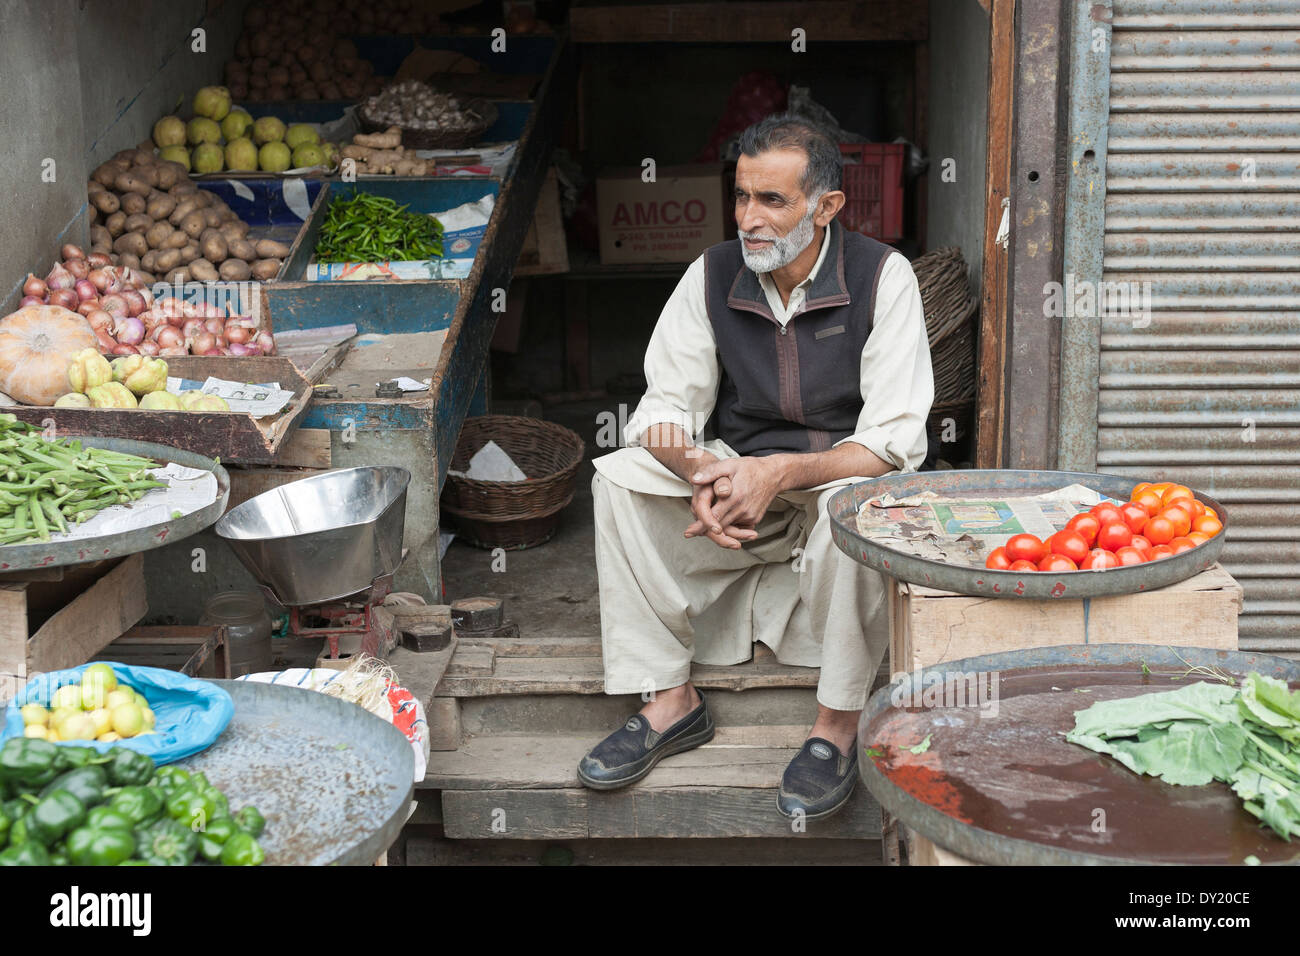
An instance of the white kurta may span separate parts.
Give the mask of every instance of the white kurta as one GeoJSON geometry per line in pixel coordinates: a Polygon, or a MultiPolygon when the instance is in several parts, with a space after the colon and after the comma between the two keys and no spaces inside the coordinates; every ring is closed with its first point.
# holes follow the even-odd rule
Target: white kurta
{"type": "MultiPolygon", "coordinates": [[[[688,678],[690,662],[730,664],[749,660],[755,639],[769,645],[783,663],[822,667],[818,698],[827,708],[859,710],[887,645],[881,576],[841,555],[830,538],[826,506],[831,490],[866,479],[852,476],[780,495],[758,527],[761,537],[737,552],[720,548],[706,538],[683,539],[681,533],[692,519],[688,500],[692,487],[661,464],[638,442],[650,424],[675,422],[696,440],[715,405],[721,375],[715,338],[706,312],[703,256],[692,263],[664,307],[645,355],[647,390],[622,432],[626,447],[595,459],[596,538],[607,693],[633,693],[676,686],[688,678]]],[[[873,326],[860,358],[862,407],[855,432],[841,441],[856,441],[901,471],[916,470],[927,450],[925,423],[933,397],[933,377],[919,290],[907,258],[893,252],[884,263],[877,287],[873,326]]],[[[783,325],[802,311],[807,289],[824,264],[829,242],[825,238],[810,276],[783,302],[769,275],[758,276],[774,316],[783,325]]],[[[726,443],[716,439],[699,444],[719,457],[737,457],[726,443]]]]}

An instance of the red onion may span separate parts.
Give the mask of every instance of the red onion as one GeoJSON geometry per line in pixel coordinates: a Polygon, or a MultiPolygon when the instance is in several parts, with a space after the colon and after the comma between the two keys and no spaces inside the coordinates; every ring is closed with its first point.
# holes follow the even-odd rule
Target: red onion
{"type": "Polygon", "coordinates": [[[50,292],[49,299],[49,303],[70,310],[75,310],[80,302],[75,291],[69,288],[60,288],[50,292]]]}
{"type": "Polygon", "coordinates": [[[88,274],[87,278],[95,287],[101,293],[105,293],[111,281],[111,276],[104,268],[98,268],[93,270],[88,274]]]}
{"type": "Polygon", "coordinates": [[[49,290],[45,282],[30,272],[22,287],[24,296],[34,297],[42,299],[46,296],[49,290]]]}
{"type": "Polygon", "coordinates": [[[101,329],[97,329],[95,333],[98,340],[100,350],[105,353],[112,353],[117,346],[116,341],[112,339],[107,330],[101,329]]]}
{"type": "Polygon", "coordinates": [[[222,349],[216,348],[212,348],[205,351],[194,353],[206,356],[221,356],[225,354],[222,349]]]}
{"type": "Polygon", "coordinates": [[[114,321],[113,316],[98,308],[85,315],[92,328],[96,330],[111,330],[114,321]]]}
{"type": "Polygon", "coordinates": [[[203,323],[204,329],[215,336],[219,336],[224,332],[225,326],[223,320],[218,317],[207,317],[203,323]]]}
{"type": "Polygon", "coordinates": [[[65,267],[74,278],[79,280],[86,278],[91,270],[89,263],[84,259],[79,258],[75,259],[71,259],[65,262],[65,267]]]}
{"type": "Polygon", "coordinates": [[[199,334],[205,332],[202,319],[188,318],[182,322],[181,327],[183,337],[187,340],[191,340],[199,334]]]}
{"type": "Polygon", "coordinates": [[[191,350],[195,354],[206,354],[211,350],[216,349],[215,336],[208,332],[204,331],[198,333],[188,340],[191,350]]]}
{"type": "Polygon", "coordinates": [[[148,308],[152,308],[154,301],[154,297],[147,284],[142,277],[137,277],[137,289],[143,298],[148,308]]]}
{"type": "Polygon", "coordinates": [[[84,259],[86,254],[81,248],[73,244],[64,244],[61,250],[61,256],[64,260],[77,259],[84,259]]]}
{"type": "MultiPolygon", "coordinates": [[[[262,356],[262,350],[257,346],[252,344],[243,346],[248,350],[247,354],[251,356],[262,356]]],[[[234,347],[232,344],[231,349],[233,354],[234,347]]]]}
{"type": "Polygon", "coordinates": [[[134,345],[118,344],[112,348],[112,354],[120,356],[126,355],[139,354],[139,350],[134,345]]]}
{"type": "Polygon", "coordinates": [[[97,299],[89,299],[80,303],[75,311],[87,318],[92,312],[99,311],[99,308],[97,299]]]}
{"type": "Polygon", "coordinates": [[[105,311],[118,318],[123,318],[128,316],[128,307],[125,299],[121,294],[113,293],[102,297],[100,301],[100,307],[105,311]]]}
{"type": "Polygon", "coordinates": [[[109,283],[106,292],[113,294],[122,292],[126,287],[121,277],[117,272],[111,268],[108,270],[110,277],[109,283]]]}
{"type": "Polygon", "coordinates": [[[145,334],[144,324],[137,318],[133,317],[118,318],[115,326],[114,335],[120,344],[134,346],[139,344],[144,340],[145,334]]]}
{"type": "Polygon", "coordinates": [[[232,343],[229,347],[229,354],[235,356],[246,356],[260,354],[260,350],[255,347],[250,347],[240,343],[232,343]]]}
{"type": "Polygon", "coordinates": [[[84,303],[98,298],[99,292],[91,281],[87,279],[81,279],[76,282],[75,290],[80,301],[84,303]]]}
{"type": "Polygon", "coordinates": [[[187,349],[183,346],[177,347],[165,347],[161,348],[158,354],[161,356],[183,356],[189,354],[187,349]]]}
{"type": "Polygon", "coordinates": [[[122,294],[127,306],[127,315],[134,317],[138,316],[145,310],[146,306],[145,300],[136,288],[130,288],[122,294]]]}
{"type": "Polygon", "coordinates": [[[142,322],[147,330],[152,331],[156,329],[168,325],[164,318],[149,310],[142,312],[137,316],[142,322]]]}
{"type": "Polygon", "coordinates": [[[204,303],[201,308],[202,314],[205,318],[215,318],[220,319],[224,322],[225,316],[219,307],[213,303],[204,303]]]}
{"type": "Polygon", "coordinates": [[[71,289],[74,285],[76,280],[68,270],[59,263],[55,263],[45,280],[49,290],[62,290],[71,289]]]}
{"type": "Polygon", "coordinates": [[[44,299],[34,296],[29,295],[23,297],[20,301],[20,308],[32,305],[41,305],[45,304],[44,299]]]}
{"type": "Polygon", "coordinates": [[[226,324],[224,333],[227,340],[232,344],[246,344],[253,336],[252,330],[233,320],[226,324]]]}
{"type": "Polygon", "coordinates": [[[256,335],[255,343],[265,355],[275,355],[276,351],[274,339],[272,335],[269,331],[262,331],[256,335]]]}
{"type": "Polygon", "coordinates": [[[229,343],[228,342],[224,335],[219,334],[214,337],[215,341],[215,347],[219,349],[226,349],[229,343]]]}
{"type": "Polygon", "coordinates": [[[164,324],[156,327],[151,337],[161,348],[184,348],[184,338],[180,331],[169,324],[164,324]]]}
{"type": "Polygon", "coordinates": [[[92,253],[87,258],[88,263],[91,265],[92,269],[100,269],[112,265],[112,261],[108,255],[100,253],[92,253]]]}
{"type": "Polygon", "coordinates": [[[139,353],[150,356],[157,356],[160,352],[160,348],[157,343],[146,340],[140,343],[139,348],[139,353]]]}

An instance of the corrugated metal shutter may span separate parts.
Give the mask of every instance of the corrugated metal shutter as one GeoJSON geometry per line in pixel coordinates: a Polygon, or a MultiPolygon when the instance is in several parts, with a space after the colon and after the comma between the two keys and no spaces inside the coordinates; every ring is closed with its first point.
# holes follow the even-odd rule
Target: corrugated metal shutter
{"type": "Polygon", "coordinates": [[[1151,282],[1151,325],[1135,329],[1132,317],[1101,317],[1096,455],[1098,470],[1142,477],[1165,475],[1206,491],[1226,504],[1233,524],[1222,561],[1245,589],[1246,607],[1239,624],[1242,648],[1300,653],[1300,0],[1113,0],[1105,180],[1103,282],[1151,282]]]}

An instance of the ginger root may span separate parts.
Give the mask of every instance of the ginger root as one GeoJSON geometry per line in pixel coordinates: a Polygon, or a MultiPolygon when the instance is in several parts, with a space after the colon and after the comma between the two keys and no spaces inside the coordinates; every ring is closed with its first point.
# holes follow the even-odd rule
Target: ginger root
{"type": "Polygon", "coordinates": [[[353,145],[383,150],[401,149],[401,127],[391,126],[384,133],[366,134],[358,134],[353,136],[353,145]]]}

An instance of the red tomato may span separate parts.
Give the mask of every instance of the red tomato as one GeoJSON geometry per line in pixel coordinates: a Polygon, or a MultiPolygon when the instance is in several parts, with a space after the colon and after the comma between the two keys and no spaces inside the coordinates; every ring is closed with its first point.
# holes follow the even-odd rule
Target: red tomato
{"type": "Polygon", "coordinates": [[[1069,558],[1076,566],[1087,556],[1089,549],[1088,543],[1084,535],[1068,529],[1052,535],[1051,549],[1053,553],[1069,558]]]}
{"type": "Polygon", "coordinates": [[[1083,536],[1089,548],[1093,547],[1101,525],[1100,521],[1093,515],[1085,511],[1074,516],[1067,522],[1066,529],[1071,530],[1083,536]]]}
{"type": "Polygon", "coordinates": [[[1144,529],[1144,536],[1150,541],[1153,546],[1166,546],[1177,534],[1177,526],[1168,518],[1162,515],[1157,515],[1149,520],[1144,529]]]}
{"type": "Polygon", "coordinates": [[[1118,566],[1119,562],[1115,554],[1106,550],[1098,548],[1090,551],[1088,555],[1080,565],[1080,569],[1087,570],[1101,570],[1118,566]]]}
{"type": "Polygon", "coordinates": [[[1196,518],[1193,522],[1193,527],[1194,531],[1199,532],[1211,537],[1219,533],[1222,529],[1222,524],[1218,519],[1207,515],[1196,518]]]}
{"type": "Polygon", "coordinates": [[[1104,524],[1097,537],[1096,546],[1100,548],[1114,552],[1131,544],[1133,533],[1122,518],[1114,523],[1104,524]]]}
{"type": "Polygon", "coordinates": [[[1011,566],[1011,562],[1004,547],[998,547],[991,552],[986,560],[986,568],[997,570],[1008,570],[1011,566]]]}
{"type": "Polygon", "coordinates": [[[1030,561],[1036,565],[1048,552],[1047,546],[1035,535],[1023,533],[1012,536],[1005,545],[1006,553],[1013,563],[1017,561],[1030,561]]]}
{"type": "Polygon", "coordinates": [[[1089,512],[1098,519],[1100,524],[1103,528],[1107,525],[1118,521],[1122,522],[1124,519],[1119,507],[1109,502],[1103,502],[1092,507],[1089,512]]]}
{"type": "Polygon", "coordinates": [[[1198,546],[1209,540],[1209,536],[1202,532],[1198,531],[1191,531],[1186,537],[1198,546]]]}
{"type": "Polygon", "coordinates": [[[1176,552],[1167,544],[1162,543],[1152,547],[1152,561],[1170,557],[1176,552]]]}
{"type": "Polygon", "coordinates": [[[1176,530],[1176,536],[1186,535],[1191,529],[1192,514],[1190,508],[1186,508],[1180,505],[1171,505],[1164,508],[1160,514],[1174,523],[1176,530]]]}
{"type": "Polygon", "coordinates": [[[1144,536],[1140,535],[1134,535],[1130,546],[1136,549],[1142,553],[1145,561],[1151,560],[1152,543],[1144,536]]]}
{"type": "Polygon", "coordinates": [[[1067,557],[1057,553],[1046,555],[1039,563],[1038,570],[1042,571],[1055,572],[1074,571],[1079,569],[1074,561],[1067,557]]]}
{"type": "Polygon", "coordinates": [[[1147,489],[1134,497],[1134,503],[1143,508],[1149,517],[1158,513],[1164,505],[1159,495],[1147,489]]]}
{"type": "Polygon", "coordinates": [[[1136,548],[1129,546],[1125,546],[1114,553],[1121,566],[1131,566],[1146,562],[1148,559],[1136,548]]]}
{"type": "Polygon", "coordinates": [[[1173,550],[1174,554],[1179,554],[1197,547],[1197,543],[1193,540],[1185,536],[1177,536],[1169,543],[1169,547],[1173,550]]]}
{"type": "Polygon", "coordinates": [[[1125,522],[1134,534],[1140,534],[1150,517],[1144,508],[1137,504],[1125,504],[1121,509],[1125,522]]]}
{"type": "Polygon", "coordinates": [[[1035,563],[1027,560],[1018,560],[1013,562],[1008,570],[1016,572],[1024,572],[1028,571],[1037,572],[1038,568],[1035,563]]]}

